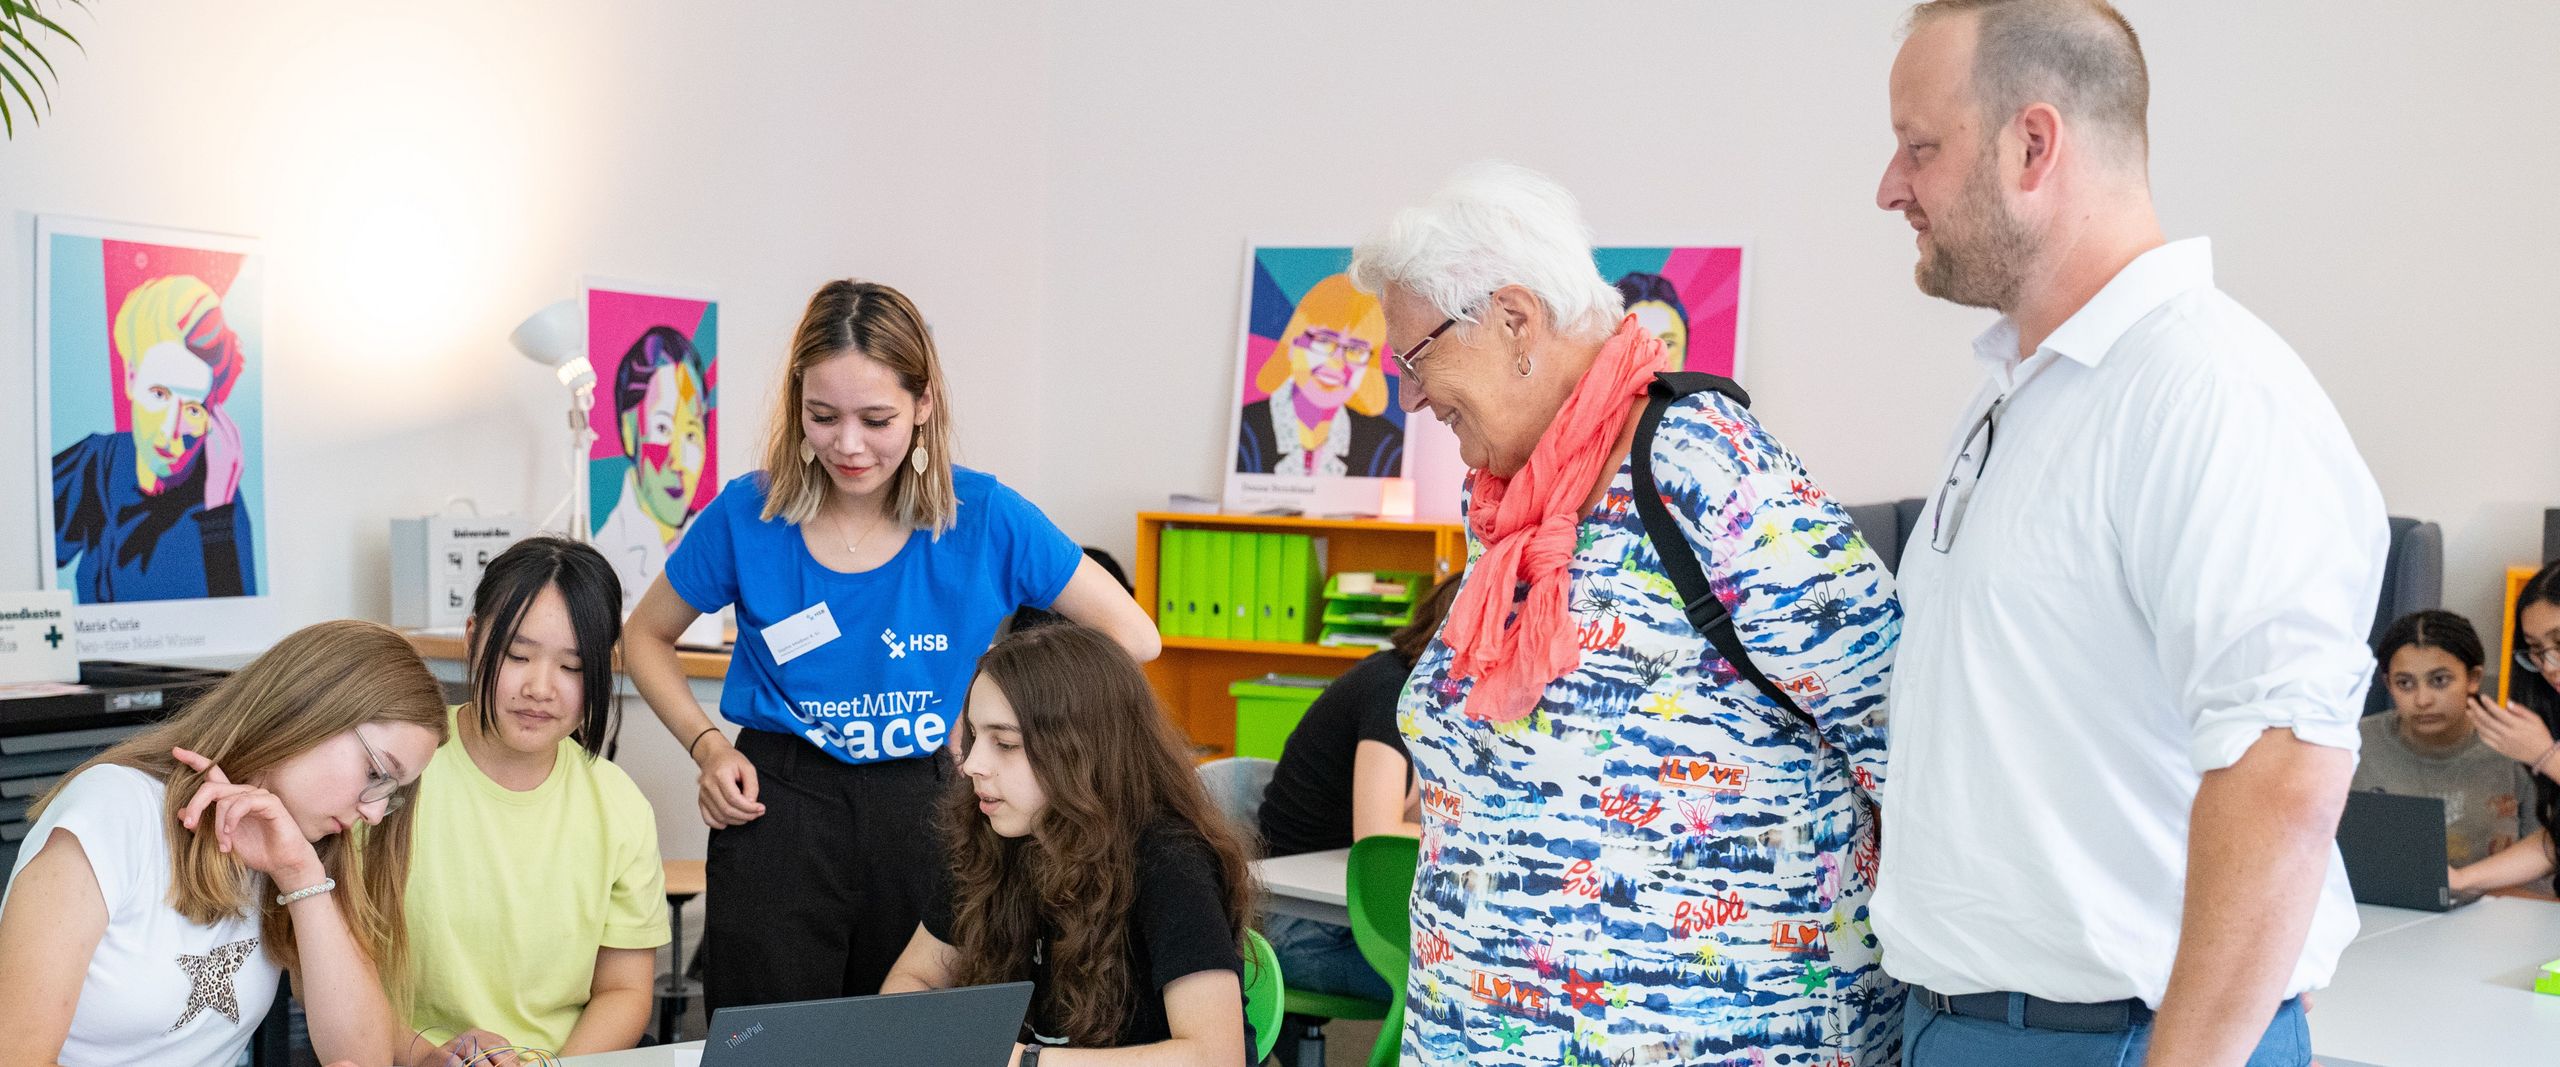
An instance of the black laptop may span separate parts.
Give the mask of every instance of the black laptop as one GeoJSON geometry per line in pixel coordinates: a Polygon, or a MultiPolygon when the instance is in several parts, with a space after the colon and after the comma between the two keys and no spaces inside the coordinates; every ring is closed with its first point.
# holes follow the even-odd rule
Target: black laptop
{"type": "Polygon", "coordinates": [[[1005,1067],[1017,1039],[1034,988],[1028,981],[954,989],[719,1009],[709,1020],[700,1067],[813,1067],[873,1063],[913,1067],[1005,1067]]]}
{"type": "Polygon", "coordinates": [[[2358,791],[2350,793],[2337,830],[2337,842],[2357,903],[2444,912],[2476,898],[2476,894],[2457,895],[2449,888],[2445,805],[2439,798],[2358,791]]]}

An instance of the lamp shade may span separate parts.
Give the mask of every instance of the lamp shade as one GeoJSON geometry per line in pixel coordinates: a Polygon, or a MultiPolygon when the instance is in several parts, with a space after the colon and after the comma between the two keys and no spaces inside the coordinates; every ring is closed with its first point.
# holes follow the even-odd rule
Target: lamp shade
{"type": "Polygon", "coordinates": [[[579,301],[572,298],[558,301],[537,311],[527,318],[510,334],[509,341],[525,357],[547,367],[560,368],[584,357],[585,339],[579,301]]]}

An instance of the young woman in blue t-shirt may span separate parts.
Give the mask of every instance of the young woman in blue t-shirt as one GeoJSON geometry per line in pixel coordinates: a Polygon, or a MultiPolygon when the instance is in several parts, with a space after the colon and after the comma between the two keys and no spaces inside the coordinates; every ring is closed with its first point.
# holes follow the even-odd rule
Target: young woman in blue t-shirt
{"type": "Polygon", "coordinates": [[[697,519],[626,625],[626,664],[644,698],[700,767],[698,806],[712,833],[707,854],[706,1002],[713,1007],[874,993],[917,925],[926,873],[941,862],[931,829],[933,804],[951,773],[942,749],[962,710],[975,661],[1017,607],[1043,607],[1105,632],[1140,661],[1159,649],[1155,628],[1125,591],[1029,502],[988,475],[952,466],[950,414],[935,349],[919,312],[900,292],[873,282],[830,281],[813,296],[796,333],[762,469],[732,481],[697,519]],[[735,604],[738,633],[720,704],[723,717],[742,728],[733,744],[692,698],[674,654],[674,641],[697,615],[735,604]]]}

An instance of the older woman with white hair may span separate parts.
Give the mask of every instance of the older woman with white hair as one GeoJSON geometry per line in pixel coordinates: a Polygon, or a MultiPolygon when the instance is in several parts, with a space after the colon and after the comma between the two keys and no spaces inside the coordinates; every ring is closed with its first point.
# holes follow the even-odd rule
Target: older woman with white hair
{"type": "Polygon", "coordinates": [[[1424,786],[1424,838],[1413,901],[1413,955],[1403,1051],[1408,1062],[1471,1064],[1780,1062],[1886,1064],[1896,1053],[1900,992],[1882,972],[1865,916],[1877,856],[1875,799],[1884,771],[1884,688],[1902,616],[1888,574],[1846,516],[1748,412],[1737,388],[1647,400],[1665,355],[1595,268],[1587,230],[1566,190],[1516,166],[1472,167],[1356,249],[1351,278],[1382,298],[1407,410],[1428,409],[1455,432],[1468,467],[1467,522],[1473,560],[1446,625],[1418,663],[1401,704],[1402,726],[1424,786]],[[1651,536],[1638,499],[1649,472],[1670,546],[1651,536]],[[1686,575],[1703,594],[1685,604],[1670,556],[1694,560],[1686,575]]]}

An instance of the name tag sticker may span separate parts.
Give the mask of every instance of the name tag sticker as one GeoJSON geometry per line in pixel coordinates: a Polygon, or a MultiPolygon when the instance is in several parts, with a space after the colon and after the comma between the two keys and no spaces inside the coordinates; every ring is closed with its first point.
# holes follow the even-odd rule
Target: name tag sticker
{"type": "Polygon", "coordinates": [[[841,635],[826,603],[822,601],[763,629],[761,633],[777,665],[785,664],[810,651],[835,640],[841,635]]]}

